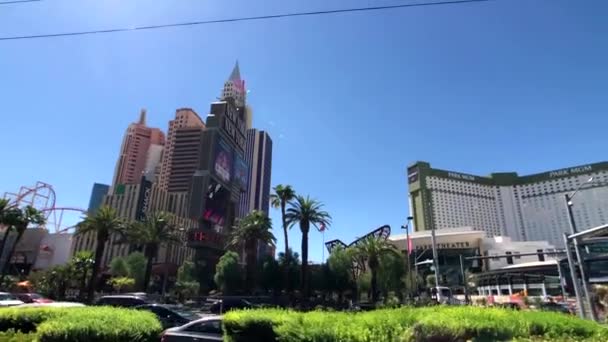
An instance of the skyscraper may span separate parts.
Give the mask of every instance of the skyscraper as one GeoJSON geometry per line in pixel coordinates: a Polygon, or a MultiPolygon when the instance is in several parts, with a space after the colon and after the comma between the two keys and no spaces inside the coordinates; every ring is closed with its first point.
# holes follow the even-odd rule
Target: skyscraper
{"type": "Polygon", "coordinates": [[[410,211],[413,217],[416,231],[468,226],[485,231],[488,236],[506,235],[517,241],[545,240],[556,246],[563,246],[563,233],[569,231],[568,218],[564,195],[581,187],[573,203],[573,215],[579,230],[586,229],[605,224],[608,218],[608,162],[603,162],[554,170],[536,174],[521,176],[514,172],[502,173],[493,173],[488,176],[480,176],[432,168],[428,162],[417,162],[407,168],[408,176],[410,211]]]}
{"type": "Polygon", "coordinates": [[[129,125],[123,139],[113,179],[112,186],[120,184],[137,184],[146,171],[146,168],[155,167],[153,160],[148,161],[149,153],[150,149],[157,151],[164,145],[164,133],[159,129],[146,126],[146,109],[141,109],[139,121],[129,125]]]}
{"type": "Polygon", "coordinates": [[[247,138],[245,156],[245,160],[249,167],[249,179],[246,192],[241,194],[238,212],[238,217],[241,218],[245,216],[253,210],[264,211],[267,215],[269,211],[269,205],[271,181],[272,155],[272,141],[267,132],[254,129],[249,129],[247,132],[247,138]]]}
{"type": "Polygon", "coordinates": [[[168,134],[161,162],[160,173],[157,180],[159,188],[166,191],[184,191],[183,184],[188,184],[189,180],[197,166],[198,154],[190,150],[199,148],[200,141],[200,133],[205,129],[205,125],[203,121],[196,112],[189,108],[181,108],[176,111],[175,118],[169,122],[168,134]],[[197,133],[199,138],[196,140],[197,133]]]}
{"type": "Polygon", "coordinates": [[[94,183],[91,194],[87,211],[90,214],[94,214],[97,210],[103,203],[103,198],[109,191],[110,186],[105,184],[94,183]]]}

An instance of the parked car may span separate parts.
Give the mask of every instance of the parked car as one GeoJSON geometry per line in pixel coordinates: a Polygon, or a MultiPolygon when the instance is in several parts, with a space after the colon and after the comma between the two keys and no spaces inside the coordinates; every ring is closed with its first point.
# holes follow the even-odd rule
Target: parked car
{"type": "Polygon", "coordinates": [[[238,309],[255,308],[259,306],[244,299],[240,298],[224,298],[212,304],[210,308],[210,312],[214,314],[220,314],[234,309],[238,309]]]}
{"type": "Polygon", "coordinates": [[[559,312],[563,313],[570,314],[572,313],[568,305],[569,304],[563,303],[547,302],[540,305],[539,309],[545,311],[550,311],[559,312]]]}
{"type": "Polygon", "coordinates": [[[54,301],[52,300],[44,297],[39,294],[35,293],[18,293],[14,294],[17,298],[25,303],[50,303],[54,301]]]}
{"type": "Polygon", "coordinates": [[[0,292],[0,307],[14,306],[18,305],[23,304],[25,303],[17,298],[17,297],[10,293],[4,292],[0,292]]]}
{"type": "Polygon", "coordinates": [[[208,342],[223,341],[222,322],[221,316],[210,316],[191,322],[179,327],[172,328],[165,330],[161,336],[161,342],[190,342],[194,341],[199,342],[208,342]]]}
{"type": "Polygon", "coordinates": [[[168,306],[159,304],[145,304],[134,307],[137,309],[142,310],[146,310],[150,311],[155,314],[161,323],[164,329],[181,326],[201,317],[185,311],[179,311],[168,306]]]}
{"type": "Polygon", "coordinates": [[[106,305],[118,307],[133,307],[141,305],[148,304],[146,299],[138,296],[132,295],[109,295],[101,297],[97,300],[96,305],[106,305]]]}

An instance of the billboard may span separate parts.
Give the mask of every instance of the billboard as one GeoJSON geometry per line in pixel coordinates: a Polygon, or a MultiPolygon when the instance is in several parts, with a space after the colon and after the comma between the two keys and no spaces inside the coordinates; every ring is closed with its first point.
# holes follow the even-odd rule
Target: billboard
{"type": "Polygon", "coordinates": [[[230,198],[230,191],[219,183],[213,180],[211,180],[206,192],[206,203],[202,218],[217,225],[223,226],[225,222],[227,210],[228,202],[230,198]]]}
{"type": "Polygon", "coordinates": [[[152,186],[152,182],[148,181],[145,177],[142,176],[140,186],[140,190],[138,198],[138,201],[136,209],[136,220],[142,221],[144,220],[150,204],[151,190],[152,186]]]}
{"type": "Polygon", "coordinates": [[[249,172],[247,163],[239,156],[235,154],[234,173],[234,178],[236,183],[241,191],[246,191],[248,184],[249,172]]]}
{"type": "Polygon", "coordinates": [[[215,148],[213,163],[213,174],[220,180],[226,183],[230,183],[232,179],[233,165],[234,159],[233,155],[234,155],[232,148],[224,141],[220,138],[218,138],[215,148]]]}

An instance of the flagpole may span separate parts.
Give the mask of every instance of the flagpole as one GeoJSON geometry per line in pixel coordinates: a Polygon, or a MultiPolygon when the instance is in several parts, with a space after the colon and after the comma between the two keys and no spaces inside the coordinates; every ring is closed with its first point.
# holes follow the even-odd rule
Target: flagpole
{"type": "Polygon", "coordinates": [[[324,257],[325,251],[325,228],[322,232],[322,263],[326,262],[325,261],[325,255],[324,257]]]}

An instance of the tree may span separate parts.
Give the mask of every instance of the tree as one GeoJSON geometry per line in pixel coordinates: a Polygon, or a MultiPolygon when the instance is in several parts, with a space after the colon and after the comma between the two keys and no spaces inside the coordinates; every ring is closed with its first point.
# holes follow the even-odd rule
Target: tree
{"type": "Polygon", "coordinates": [[[310,293],[308,266],[308,236],[311,225],[319,230],[323,230],[331,224],[331,217],[327,212],[323,210],[323,204],[309,197],[297,196],[291,207],[287,210],[286,219],[287,223],[291,227],[299,222],[300,229],[302,234],[301,245],[302,265],[301,263],[301,286],[305,301],[309,299],[310,293]]]}
{"type": "Polygon", "coordinates": [[[281,273],[281,269],[278,262],[271,256],[266,256],[261,260],[260,271],[260,284],[263,289],[267,292],[272,291],[275,295],[279,292],[282,286],[281,278],[276,275],[281,273]]]}
{"type": "Polygon", "coordinates": [[[127,240],[132,243],[142,245],[144,250],[144,254],[147,259],[143,282],[142,291],[147,291],[150,279],[153,262],[156,258],[161,244],[166,243],[174,243],[180,241],[175,225],[171,223],[173,216],[165,212],[154,212],[146,216],[143,222],[138,221],[131,224],[127,232],[127,240]]]}
{"type": "Polygon", "coordinates": [[[354,284],[353,273],[353,262],[352,249],[347,248],[337,247],[331,253],[327,261],[327,264],[331,273],[331,278],[332,289],[338,293],[339,300],[341,303],[344,292],[352,288],[354,284]]]}
{"type": "Polygon", "coordinates": [[[388,298],[389,291],[395,292],[398,297],[402,300],[402,293],[406,286],[404,281],[407,280],[406,275],[406,266],[404,257],[402,255],[395,253],[387,253],[380,256],[380,262],[378,272],[378,282],[379,289],[383,294],[385,299],[388,298]]]}
{"type": "Polygon", "coordinates": [[[115,277],[128,277],[131,275],[131,271],[125,257],[116,257],[111,261],[110,266],[110,273],[115,277]]]}
{"type": "MultiPolygon", "coordinates": [[[[9,269],[11,260],[15,251],[17,245],[23,236],[27,228],[30,224],[39,225],[44,224],[46,220],[42,213],[33,207],[29,205],[21,210],[17,210],[16,218],[13,223],[13,226],[17,234],[16,238],[12,244],[2,271],[2,275],[0,277],[0,282],[1,284],[9,269]]],[[[7,229],[7,235],[9,232],[7,229]]]]}
{"type": "MultiPolygon", "coordinates": [[[[3,237],[0,243],[0,256],[2,256],[6,242],[10,234],[14,227],[18,222],[21,211],[14,206],[10,204],[9,200],[1,198],[0,201],[0,227],[4,226],[6,229],[3,237]]],[[[7,259],[7,264],[9,261],[7,259]]]]}
{"type": "Polygon", "coordinates": [[[233,294],[236,290],[242,281],[241,273],[241,268],[238,261],[239,257],[237,253],[232,251],[228,251],[220,258],[216,268],[216,272],[214,276],[214,280],[216,284],[221,291],[225,295],[233,294]]]}
{"type": "Polygon", "coordinates": [[[110,279],[110,282],[116,291],[120,294],[123,289],[128,289],[132,288],[135,284],[135,280],[133,278],[125,277],[115,277],[110,279]]]}
{"type": "Polygon", "coordinates": [[[142,252],[133,252],[125,257],[125,261],[128,266],[129,273],[129,277],[135,279],[135,288],[142,288],[144,281],[145,270],[147,261],[146,258],[142,252]]]}
{"type": "Polygon", "coordinates": [[[258,243],[269,244],[274,244],[276,240],[272,232],[272,226],[271,219],[263,212],[254,210],[240,221],[237,227],[234,228],[230,235],[229,246],[235,247],[244,245],[246,256],[246,278],[247,290],[254,291],[256,283],[255,279],[257,255],[257,249],[258,243]]]}
{"type": "MultiPolygon", "coordinates": [[[[273,188],[274,192],[270,196],[271,204],[273,208],[280,208],[281,212],[282,225],[284,236],[284,245],[285,255],[289,255],[288,229],[289,229],[286,218],[286,205],[290,202],[295,198],[296,194],[292,187],[289,185],[285,185],[279,184],[273,188]]],[[[284,271],[284,282],[285,284],[289,283],[289,274],[287,268],[284,271]]]]}
{"type": "Polygon", "coordinates": [[[94,294],[101,265],[102,259],[107,242],[112,234],[123,234],[125,225],[123,220],[119,218],[116,210],[107,206],[102,207],[92,215],[87,216],[84,220],[78,224],[76,234],[83,235],[83,234],[92,233],[96,235],[96,246],[94,256],[94,264],[87,292],[87,297],[89,301],[93,301],[94,294]]]}
{"type": "Polygon", "coordinates": [[[176,294],[180,301],[184,301],[193,297],[198,293],[200,288],[200,284],[196,280],[196,269],[194,264],[190,261],[185,261],[178,269],[177,276],[177,280],[174,289],[174,293],[176,294]]]}
{"type": "Polygon", "coordinates": [[[282,284],[282,288],[286,290],[287,292],[291,292],[298,287],[300,279],[299,280],[300,266],[299,255],[297,252],[293,252],[291,248],[290,248],[287,253],[281,252],[278,255],[278,263],[282,273],[287,273],[288,277],[282,284]]]}
{"type": "Polygon", "coordinates": [[[385,240],[373,236],[369,236],[363,240],[355,247],[358,255],[361,259],[365,260],[370,270],[371,278],[372,300],[375,304],[378,300],[378,271],[381,259],[384,255],[393,254],[399,257],[399,252],[390,244],[385,240]]]}
{"type": "Polygon", "coordinates": [[[74,255],[71,261],[71,264],[74,271],[79,279],[79,300],[84,300],[84,296],[86,289],[86,282],[88,274],[92,269],[94,265],[94,259],[93,252],[86,250],[84,251],[80,251],[74,255]]]}

